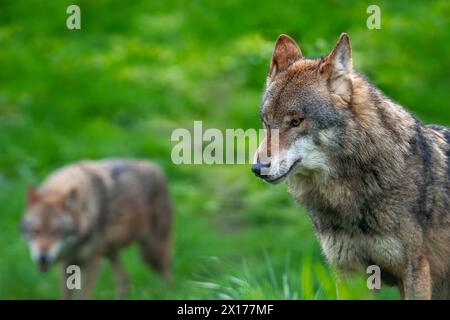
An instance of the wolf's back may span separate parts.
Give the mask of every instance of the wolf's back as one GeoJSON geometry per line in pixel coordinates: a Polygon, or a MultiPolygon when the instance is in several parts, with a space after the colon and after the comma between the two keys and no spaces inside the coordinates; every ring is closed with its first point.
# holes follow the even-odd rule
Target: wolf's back
{"type": "Polygon", "coordinates": [[[48,177],[40,187],[41,192],[49,194],[67,194],[75,189],[77,195],[76,204],[79,209],[74,214],[80,216],[83,225],[82,230],[87,230],[90,226],[98,224],[101,229],[111,221],[124,214],[131,213],[136,214],[144,212],[148,215],[153,215],[148,219],[155,220],[154,225],[162,223],[170,227],[172,213],[170,204],[165,175],[158,165],[146,160],[134,159],[111,158],[97,161],[85,160],[67,165],[57,170],[48,177]],[[155,205],[163,206],[165,210],[154,210],[155,205]],[[163,216],[157,217],[153,216],[156,214],[163,216]]]}
{"type": "Polygon", "coordinates": [[[154,163],[145,160],[125,159],[106,159],[100,162],[109,172],[112,179],[113,189],[113,202],[117,199],[125,199],[117,205],[124,206],[130,205],[130,201],[134,201],[140,204],[150,216],[151,223],[150,224],[152,230],[156,233],[165,233],[169,232],[173,213],[165,175],[159,166],[154,163]]]}

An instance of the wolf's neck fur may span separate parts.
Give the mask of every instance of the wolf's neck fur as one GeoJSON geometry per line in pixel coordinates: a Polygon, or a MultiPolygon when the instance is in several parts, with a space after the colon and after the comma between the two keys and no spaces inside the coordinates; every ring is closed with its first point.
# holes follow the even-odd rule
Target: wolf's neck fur
{"type": "Polygon", "coordinates": [[[342,219],[347,218],[351,220],[361,214],[361,210],[370,203],[372,204],[382,200],[382,196],[400,186],[402,182],[402,177],[405,173],[406,157],[410,151],[410,139],[414,132],[413,127],[417,126],[416,119],[401,107],[388,99],[383,94],[360,75],[354,74],[351,106],[352,116],[346,123],[343,134],[341,151],[329,153],[330,165],[329,173],[325,174],[318,172],[310,176],[294,175],[288,180],[289,191],[293,194],[295,198],[313,212],[317,214],[337,215],[342,219]]]}

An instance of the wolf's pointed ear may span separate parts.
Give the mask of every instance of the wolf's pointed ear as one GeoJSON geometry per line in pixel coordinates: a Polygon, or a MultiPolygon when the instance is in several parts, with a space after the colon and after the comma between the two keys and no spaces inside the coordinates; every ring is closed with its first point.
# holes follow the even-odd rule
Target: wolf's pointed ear
{"type": "Polygon", "coordinates": [[[327,59],[331,67],[335,72],[340,73],[350,73],[352,70],[352,51],[350,43],[348,34],[342,33],[339,38],[337,43],[335,47],[332,51],[328,56],[327,59]]]}
{"type": "Polygon", "coordinates": [[[302,54],[300,48],[293,39],[286,35],[282,34],[278,38],[276,42],[269,70],[268,78],[272,78],[277,72],[286,68],[292,63],[297,60],[302,58],[302,54]]]}
{"type": "Polygon", "coordinates": [[[335,47],[329,55],[323,59],[323,61],[320,66],[320,72],[329,78],[329,87],[331,92],[338,95],[347,102],[350,102],[352,87],[351,75],[353,70],[352,61],[352,51],[348,34],[342,33],[335,47]]]}
{"type": "Polygon", "coordinates": [[[35,187],[31,186],[29,186],[27,190],[27,205],[29,206],[34,204],[39,201],[40,197],[39,193],[38,192],[35,187]]]}

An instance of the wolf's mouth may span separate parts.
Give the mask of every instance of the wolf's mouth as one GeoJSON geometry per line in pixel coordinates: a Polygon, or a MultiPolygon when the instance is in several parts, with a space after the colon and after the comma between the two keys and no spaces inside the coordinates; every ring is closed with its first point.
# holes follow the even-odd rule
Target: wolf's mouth
{"type": "Polygon", "coordinates": [[[297,165],[298,164],[301,162],[301,158],[297,160],[291,165],[291,166],[287,172],[280,176],[274,179],[265,179],[266,182],[273,184],[277,184],[281,182],[286,178],[289,176],[289,175],[294,169],[297,165]]]}
{"type": "Polygon", "coordinates": [[[45,272],[48,271],[50,264],[50,260],[48,256],[46,255],[41,255],[38,260],[38,267],[41,272],[45,272]]]}
{"type": "Polygon", "coordinates": [[[38,265],[39,270],[42,272],[47,272],[49,268],[49,263],[47,262],[39,262],[38,265]]]}

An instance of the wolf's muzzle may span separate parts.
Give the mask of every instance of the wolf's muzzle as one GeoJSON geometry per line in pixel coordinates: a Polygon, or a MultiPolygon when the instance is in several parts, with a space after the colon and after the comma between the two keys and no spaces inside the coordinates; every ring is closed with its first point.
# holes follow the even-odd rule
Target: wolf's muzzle
{"type": "Polygon", "coordinates": [[[262,169],[271,167],[270,166],[270,163],[267,164],[258,162],[252,165],[252,169],[251,169],[254,174],[258,177],[263,178],[267,176],[267,175],[261,173],[262,169]]]}
{"type": "Polygon", "coordinates": [[[49,256],[45,253],[44,253],[40,255],[38,259],[38,264],[40,271],[45,272],[48,270],[50,262],[49,256]]]}

